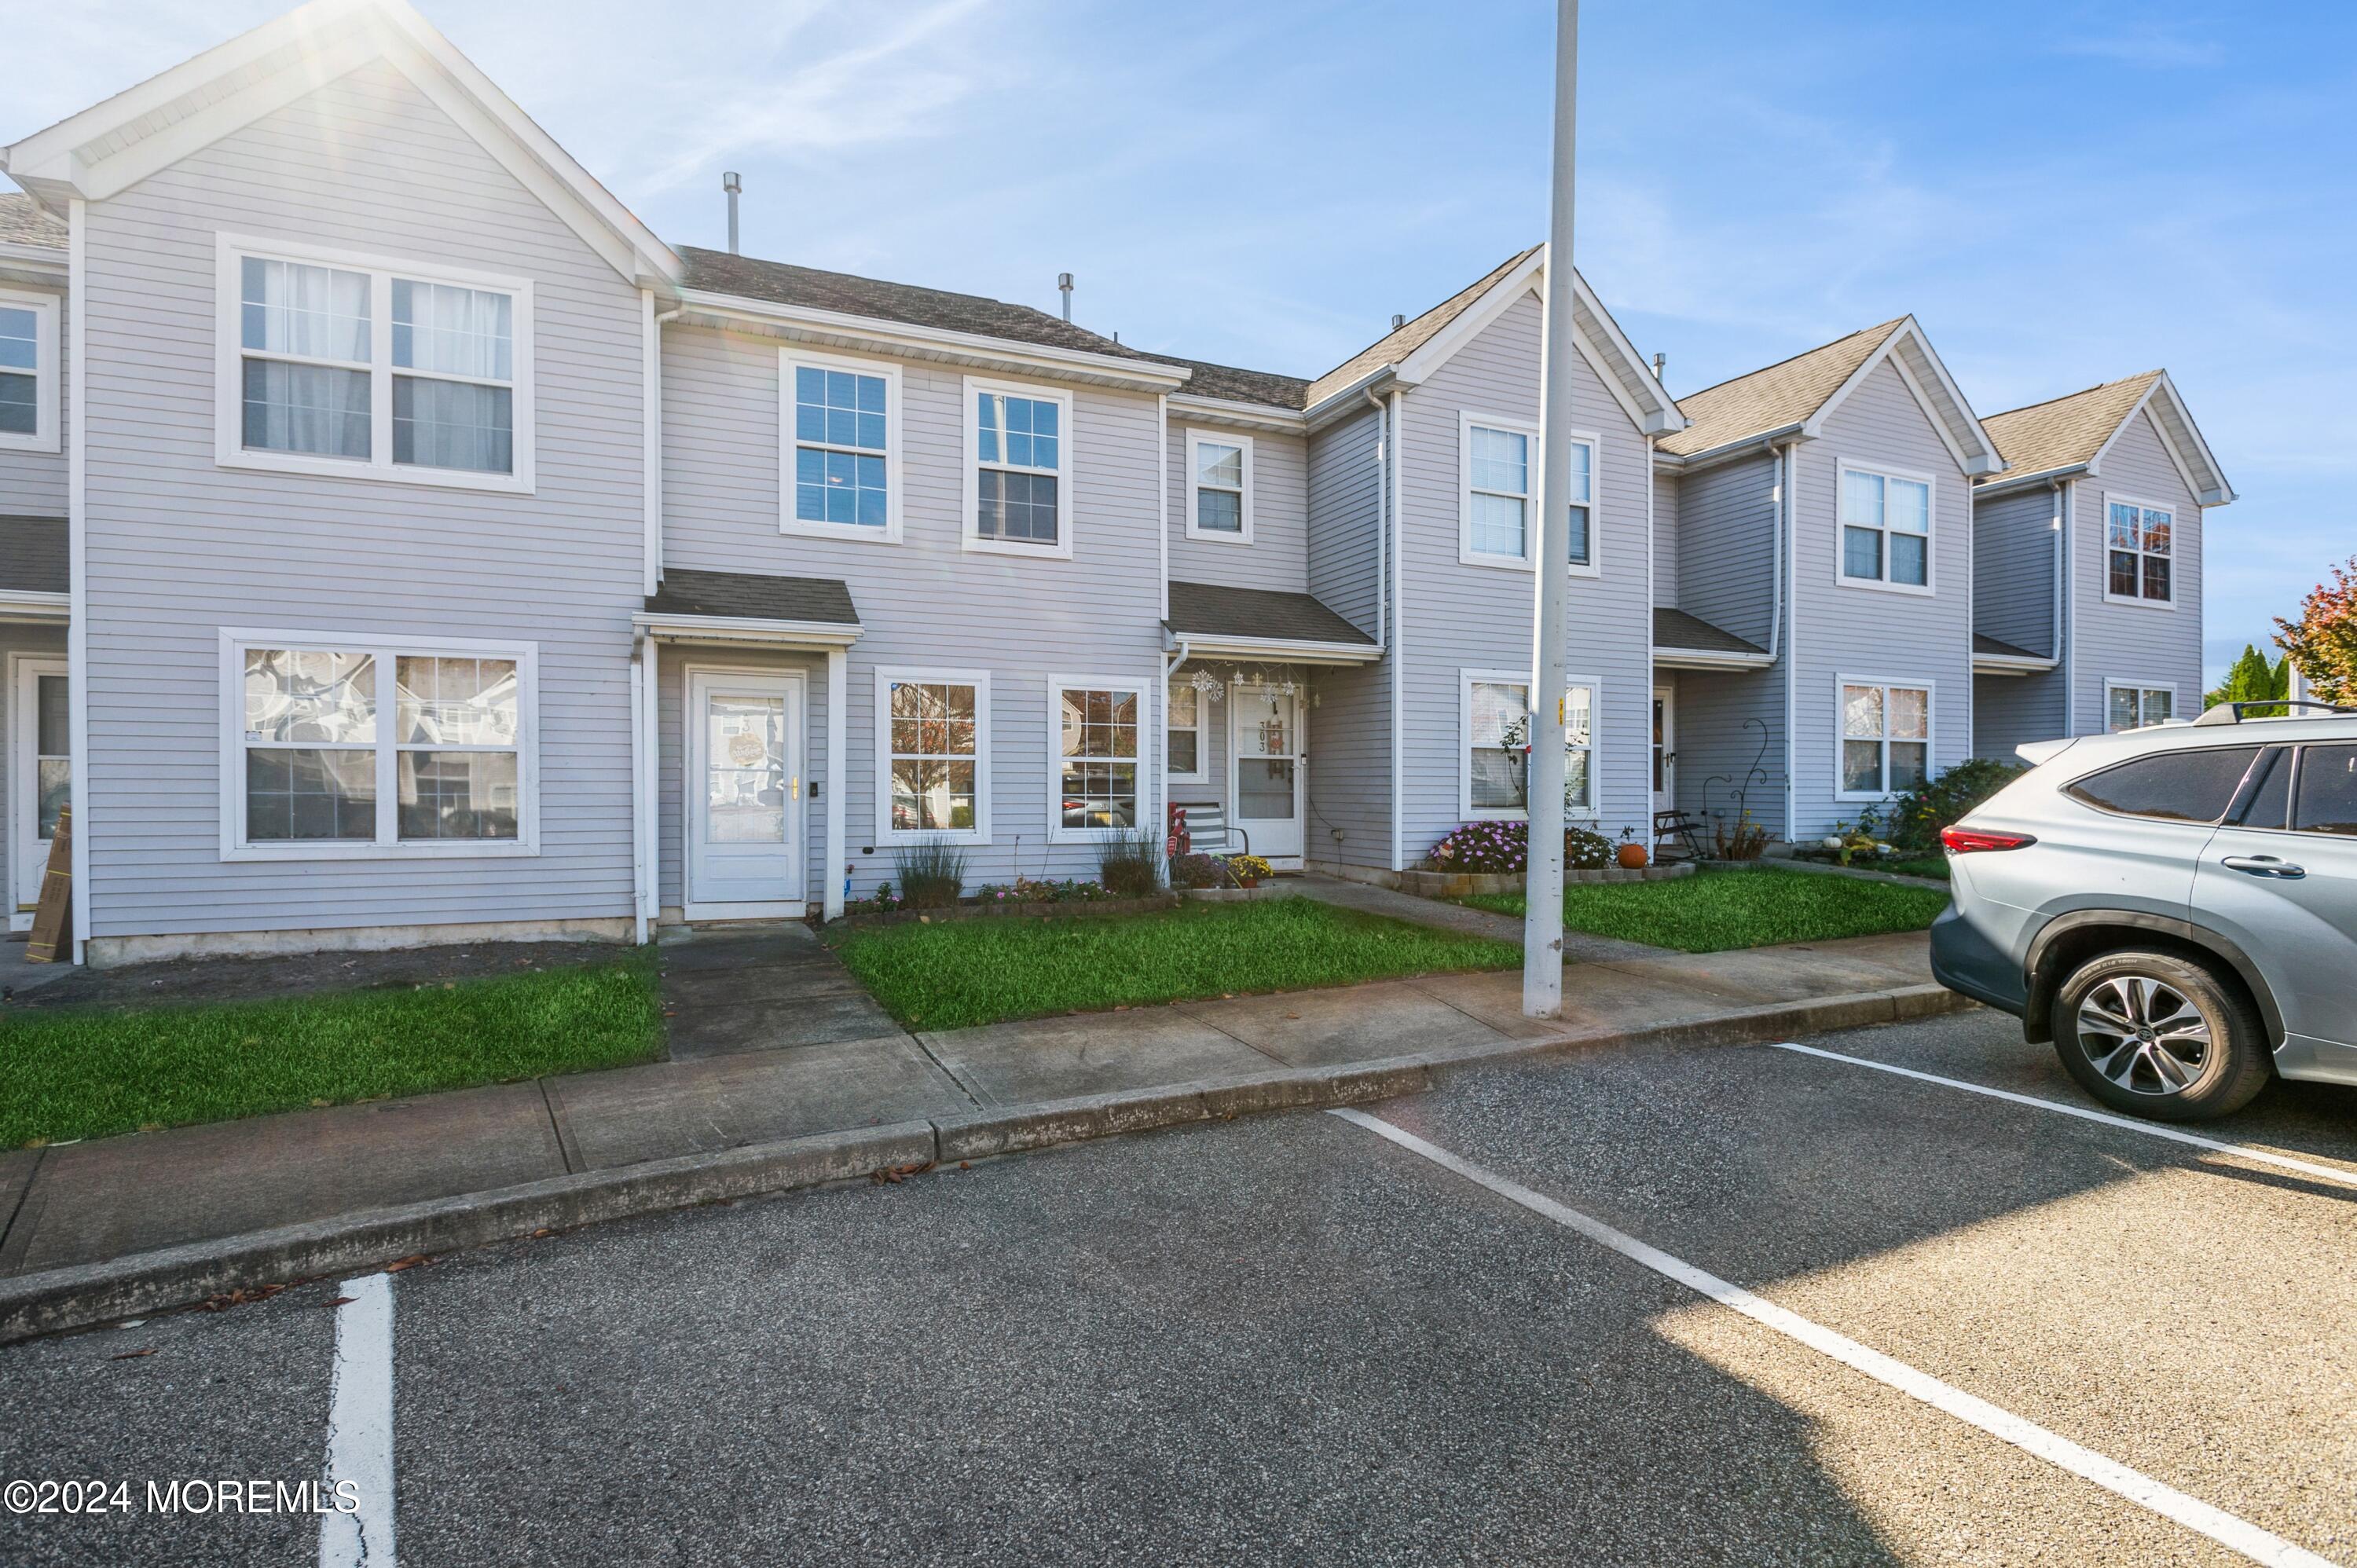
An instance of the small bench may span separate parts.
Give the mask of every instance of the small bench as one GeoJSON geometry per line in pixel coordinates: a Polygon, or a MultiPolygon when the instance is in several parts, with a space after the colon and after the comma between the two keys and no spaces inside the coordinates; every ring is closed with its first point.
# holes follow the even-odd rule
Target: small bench
{"type": "Polygon", "coordinates": [[[1173,801],[1174,807],[1185,814],[1191,852],[1220,857],[1251,854],[1249,835],[1231,820],[1224,807],[1217,802],[1173,801]]]}

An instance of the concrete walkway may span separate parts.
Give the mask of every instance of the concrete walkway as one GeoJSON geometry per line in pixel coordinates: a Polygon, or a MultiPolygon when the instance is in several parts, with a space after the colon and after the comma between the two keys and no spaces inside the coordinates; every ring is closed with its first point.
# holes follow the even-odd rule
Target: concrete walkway
{"type": "MultiPolygon", "coordinates": [[[[1441,929],[1491,937],[1520,945],[1523,939],[1523,921],[1519,918],[1318,874],[1283,879],[1285,888],[1324,903],[1441,929]]],[[[1566,961],[1585,962],[1659,957],[1666,950],[1626,940],[1567,930],[1563,934],[1566,961]]]]}
{"type": "MultiPolygon", "coordinates": [[[[1795,1027],[1824,998],[1857,1000],[1857,1023],[1898,1015],[1890,993],[1929,982],[1925,942],[1920,933],[1696,957],[1633,947],[1573,966],[1562,1021],[1539,1023],[1521,1015],[1519,972],[1422,977],[1330,990],[1227,998],[912,1036],[895,1027],[821,945],[801,930],[699,940],[663,950],[674,1059],[625,1069],[0,1154],[0,1278],[31,1276],[286,1227],[639,1169],[663,1169],[791,1139],[994,1120],[1091,1095],[1203,1100],[1206,1085],[1316,1081],[1362,1063],[1476,1061],[1545,1041],[1604,1045],[1631,1034],[1734,1017],[1773,1028],[1772,1004],[1790,1004],[1795,1027]]],[[[1352,905],[1396,914],[1394,898],[1449,919],[1476,913],[1340,883],[1352,905]]],[[[1917,1011],[1948,1004],[1943,994],[1906,1000],[1917,1011]]]]}

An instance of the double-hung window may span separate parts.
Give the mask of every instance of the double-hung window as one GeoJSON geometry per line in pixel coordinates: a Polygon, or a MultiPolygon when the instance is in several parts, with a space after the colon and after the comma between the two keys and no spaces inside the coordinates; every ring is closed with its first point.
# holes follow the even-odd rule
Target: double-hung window
{"type": "MultiPolygon", "coordinates": [[[[1513,671],[1467,671],[1463,677],[1464,749],[1461,777],[1460,814],[1469,820],[1524,820],[1528,815],[1529,708],[1527,678],[1513,671]]],[[[1593,682],[1574,678],[1567,683],[1565,708],[1565,809],[1574,815],[1593,816],[1598,812],[1594,721],[1597,689],[1593,682]]]]}
{"type": "Polygon", "coordinates": [[[2173,606],[2173,513],[2168,509],[2106,496],[2106,568],[2105,600],[2158,606],[2173,606]]]}
{"type": "Polygon", "coordinates": [[[1071,396],[1059,390],[966,379],[968,433],[968,522],[964,541],[967,549],[1054,557],[1071,557],[1071,396]]]}
{"type": "Polygon", "coordinates": [[[224,634],[226,736],[221,838],[224,858],[286,858],[386,854],[513,854],[536,852],[534,741],[535,650],[533,645],[224,634]]]}
{"type": "Polygon", "coordinates": [[[1189,480],[1186,533],[1189,538],[1251,542],[1253,527],[1253,442],[1250,436],[1190,430],[1186,435],[1189,480]]]}
{"type": "Polygon", "coordinates": [[[1928,686],[1856,682],[1846,678],[1841,684],[1841,732],[1837,799],[1879,799],[1921,785],[1928,776],[1932,691],[1928,686]]]}
{"type": "Polygon", "coordinates": [[[1933,484],[1925,478],[1867,469],[1845,464],[1839,467],[1840,542],[1839,582],[1927,593],[1932,587],[1931,545],[1933,484]]]}
{"type": "MultiPolygon", "coordinates": [[[[1536,428],[1467,413],[1460,416],[1460,468],[1462,474],[1460,560],[1467,564],[1528,566],[1535,553],[1535,520],[1543,489],[1542,445],[1536,428]]],[[[1593,576],[1598,569],[1595,524],[1596,435],[1579,432],[1569,440],[1566,478],[1568,502],[1566,565],[1576,574],[1593,576]]]]}
{"type": "Polygon", "coordinates": [[[1175,682],[1168,687],[1166,727],[1168,777],[1172,781],[1204,782],[1208,760],[1203,748],[1203,693],[1189,682],[1175,682]]]}
{"type": "Polygon", "coordinates": [[[900,374],[898,367],[882,361],[845,360],[787,349],[780,352],[785,467],[780,489],[784,499],[783,532],[897,542],[901,535],[897,436],[900,426],[900,374]]]}
{"type": "Polygon", "coordinates": [[[53,295],[0,286],[0,450],[60,451],[61,447],[59,409],[59,299],[53,295]]]}
{"type": "Polygon", "coordinates": [[[2141,686],[2106,682],[2107,731],[2116,733],[2160,724],[2173,716],[2174,686],[2141,686]]]}
{"type": "Polygon", "coordinates": [[[886,668],[878,671],[878,838],[891,843],[934,838],[979,843],[987,841],[989,779],[989,682],[986,672],[886,668]]]}
{"type": "Polygon", "coordinates": [[[1146,757],[1144,744],[1146,686],[1113,680],[1060,677],[1052,683],[1051,741],[1051,838],[1065,840],[1098,838],[1134,831],[1139,826],[1146,757]]]}
{"type": "Polygon", "coordinates": [[[316,474],[346,474],[465,488],[522,491],[533,488],[533,435],[531,360],[532,285],[528,282],[223,235],[220,241],[219,401],[217,458],[222,465],[316,474]]]}

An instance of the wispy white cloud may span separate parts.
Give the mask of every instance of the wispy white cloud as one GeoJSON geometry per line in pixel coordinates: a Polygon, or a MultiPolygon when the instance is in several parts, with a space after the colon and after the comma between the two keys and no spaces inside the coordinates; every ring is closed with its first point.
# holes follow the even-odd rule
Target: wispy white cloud
{"type": "Polygon", "coordinates": [[[2067,57],[2095,59],[2147,70],[2179,70],[2212,66],[2225,59],[2224,45],[2214,38],[2196,37],[2185,26],[2147,21],[2061,39],[2053,46],[2054,53],[2067,57]]]}

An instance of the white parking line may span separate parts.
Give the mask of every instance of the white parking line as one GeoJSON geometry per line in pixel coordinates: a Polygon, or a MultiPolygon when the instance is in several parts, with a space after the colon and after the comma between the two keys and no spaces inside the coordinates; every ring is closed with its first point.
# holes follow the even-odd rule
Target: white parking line
{"type": "Polygon", "coordinates": [[[1329,1112],[1555,1222],[1884,1384],[2263,1563],[2298,1568],[2334,1568],[2330,1560],[1824,1326],[1663,1251],[1542,1194],[1479,1166],[1386,1121],[1357,1110],[1337,1109],[1329,1112]]]}
{"type": "Polygon", "coordinates": [[[2207,1138],[2169,1126],[2114,1114],[1791,1042],[1773,1042],[1771,1047],[1873,1069],[1917,1080],[1944,1086],[2258,1162],[2331,1184],[2357,1189],[2357,1173],[2246,1146],[2207,1138]]]}
{"type": "Polygon", "coordinates": [[[325,1477],[332,1505],[339,1483],[350,1483],[356,1510],[322,1512],[318,1556],[322,1568],[393,1568],[393,1302],[391,1276],[379,1272],[343,1282],[341,1292],[351,1299],[338,1309],[325,1477]]]}

